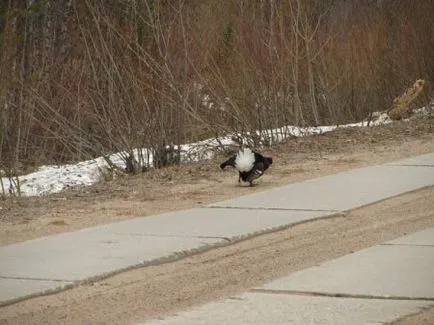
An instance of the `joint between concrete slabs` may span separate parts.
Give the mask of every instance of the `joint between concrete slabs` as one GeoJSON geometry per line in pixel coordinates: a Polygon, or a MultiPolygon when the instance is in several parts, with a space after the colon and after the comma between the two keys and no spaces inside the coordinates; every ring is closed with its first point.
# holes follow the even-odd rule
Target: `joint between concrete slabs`
{"type": "Polygon", "coordinates": [[[190,235],[192,236],[186,235],[175,235],[163,234],[143,233],[132,233],[126,232],[128,233],[116,232],[106,232],[116,235],[120,235],[148,237],[152,237],[171,238],[186,238],[207,239],[218,239],[226,241],[230,241],[232,240],[228,237],[220,236],[210,236],[190,235]]]}
{"type": "Polygon", "coordinates": [[[419,247],[433,247],[434,249],[434,245],[428,244],[414,244],[396,243],[382,243],[377,245],[382,246],[398,246],[419,247]]]}
{"type": "Polygon", "coordinates": [[[218,209],[249,210],[256,210],[277,211],[293,211],[314,212],[318,212],[337,213],[342,212],[341,210],[321,209],[317,209],[295,208],[281,208],[259,207],[252,207],[230,206],[219,206],[209,205],[211,206],[201,207],[204,209],[218,209]]]}
{"type": "Polygon", "coordinates": [[[434,166],[434,165],[423,165],[407,164],[398,164],[400,165],[396,164],[396,165],[391,164],[386,166],[397,167],[424,167],[433,168],[434,166]]]}
{"type": "Polygon", "coordinates": [[[41,278],[23,277],[5,276],[0,275],[0,279],[20,280],[42,281],[61,282],[72,282],[72,280],[57,279],[45,278],[41,278]]]}
{"type": "Polygon", "coordinates": [[[355,294],[337,293],[321,292],[309,291],[287,290],[260,289],[259,289],[252,289],[248,292],[256,293],[280,295],[308,296],[322,297],[339,298],[344,298],[372,300],[397,300],[420,301],[427,301],[434,302],[434,298],[424,297],[418,297],[396,296],[381,296],[371,295],[355,294]]]}

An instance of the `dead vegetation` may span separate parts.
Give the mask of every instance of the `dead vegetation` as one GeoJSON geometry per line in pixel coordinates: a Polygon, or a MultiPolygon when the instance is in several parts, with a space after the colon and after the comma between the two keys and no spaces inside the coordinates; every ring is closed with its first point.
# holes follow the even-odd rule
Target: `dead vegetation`
{"type": "MultiPolygon", "coordinates": [[[[422,106],[432,100],[432,79],[434,75],[432,4],[428,1],[409,2],[392,0],[365,2],[332,0],[286,1],[263,0],[257,1],[229,1],[207,0],[198,5],[190,1],[94,1],[48,0],[44,1],[9,1],[0,6],[0,168],[22,173],[34,166],[46,163],[63,163],[107,155],[116,151],[130,152],[136,148],[146,148],[161,153],[161,166],[179,162],[175,158],[169,162],[162,148],[237,131],[243,133],[288,125],[338,124],[365,119],[371,111],[385,111],[408,84],[419,78],[425,80],[425,89],[412,104],[422,106]]],[[[129,169],[136,172],[144,169],[131,163],[129,169]]]]}

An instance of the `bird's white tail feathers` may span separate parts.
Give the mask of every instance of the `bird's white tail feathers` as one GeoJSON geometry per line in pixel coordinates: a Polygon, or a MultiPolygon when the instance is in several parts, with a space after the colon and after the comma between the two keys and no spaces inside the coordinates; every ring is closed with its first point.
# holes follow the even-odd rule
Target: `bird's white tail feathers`
{"type": "Polygon", "coordinates": [[[236,157],[235,164],[236,169],[241,172],[246,172],[250,171],[253,167],[255,160],[255,156],[253,152],[248,148],[244,148],[246,149],[241,149],[238,153],[236,157]]]}

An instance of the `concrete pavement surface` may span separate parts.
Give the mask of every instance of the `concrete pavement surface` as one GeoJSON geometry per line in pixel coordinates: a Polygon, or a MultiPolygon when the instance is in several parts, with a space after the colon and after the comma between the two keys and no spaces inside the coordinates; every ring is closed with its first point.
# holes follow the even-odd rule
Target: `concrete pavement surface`
{"type": "Polygon", "coordinates": [[[138,266],[173,260],[200,251],[227,244],[257,234],[275,230],[308,220],[328,216],[339,212],[427,186],[434,185],[434,153],[389,164],[358,169],[290,185],[224,202],[207,207],[135,219],[58,235],[41,238],[21,243],[0,247],[0,305],[9,303],[28,297],[62,289],[90,279],[95,279],[138,266]]]}
{"type": "Polygon", "coordinates": [[[434,303],[434,228],[430,228],[411,235],[365,249],[354,254],[348,255],[296,273],[263,286],[259,289],[272,291],[299,292],[311,294],[332,295],[376,298],[430,300],[434,303]]]}
{"type": "Polygon", "coordinates": [[[290,209],[332,211],[342,211],[369,204],[426,186],[432,185],[434,180],[434,167],[427,165],[426,160],[434,161],[434,154],[427,158],[427,154],[423,156],[423,165],[402,165],[398,163],[362,168],[323,177],[272,189],[265,194],[262,192],[224,201],[211,205],[215,207],[238,208],[277,209],[290,209]]]}
{"type": "Polygon", "coordinates": [[[384,324],[434,305],[434,227],[333,260],[324,263],[316,267],[306,269],[276,280],[243,294],[220,301],[207,304],[165,319],[142,323],[148,325],[196,325],[203,324],[216,325],[267,324],[271,325],[286,324],[303,325],[307,324],[338,325],[384,324]]]}
{"type": "Polygon", "coordinates": [[[426,154],[405,159],[388,163],[388,164],[385,165],[391,165],[410,166],[431,167],[434,167],[434,164],[433,153],[428,153],[430,154],[426,154]]]}
{"type": "Polygon", "coordinates": [[[281,295],[274,295],[255,293],[248,293],[219,302],[212,303],[164,320],[157,320],[145,323],[137,323],[141,325],[251,325],[338,325],[377,325],[386,323],[409,314],[416,313],[426,306],[427,302],[415,301],[398,301],[386,300],[382,301],[347,298],[316,297],[281,295]]]}

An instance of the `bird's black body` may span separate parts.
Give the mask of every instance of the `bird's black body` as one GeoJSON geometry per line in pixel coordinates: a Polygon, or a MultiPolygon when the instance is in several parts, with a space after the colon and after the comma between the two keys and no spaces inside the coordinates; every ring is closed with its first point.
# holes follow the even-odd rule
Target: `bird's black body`
{"type": "Polygon", "coordinates": [[[239,182],[248,182],[251,186],[254,180],[262,176],[264,172],[268,169],[273,162],[272,157],[265,157],[259,153],[248,149],[243,149],[220,165],[220,168],[223,169],[227,166],[231,166],[237,169],[239,173],[239,182]]]}

